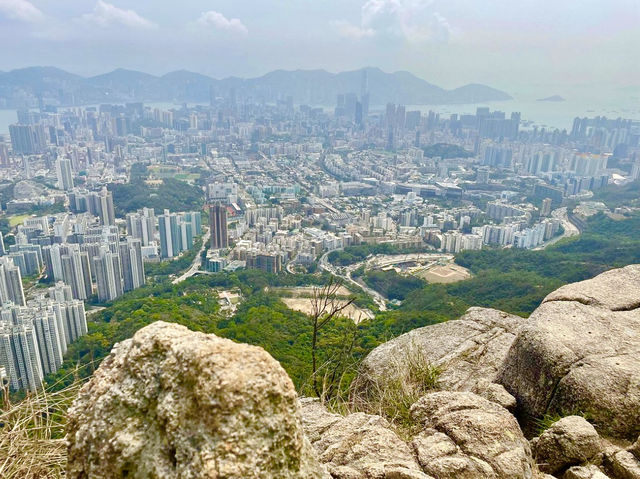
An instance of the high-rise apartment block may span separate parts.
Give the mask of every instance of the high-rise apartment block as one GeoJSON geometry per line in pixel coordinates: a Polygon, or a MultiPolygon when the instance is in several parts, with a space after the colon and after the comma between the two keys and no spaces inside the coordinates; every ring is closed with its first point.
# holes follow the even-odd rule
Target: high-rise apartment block
{"type": "Polygon", "coordinates": [[[156,221],[156,217],[153,209],[148,208],[144,208],[134,213],[126,214],[127,230],[128,235],[141,240],[143,246],[147,246],[155,241],[156,221]]]}
{"type": "Polygon", "coordinates": [[[16,305],[25,305],[25,299],[22,282],[22,279],[19,267],[14,264],[11,258],[5,256],[0,258],[0,304],[4,305],[8,303],[12,303],[16,305]]]}
{"type": "Polygon", "coordinates": [[[145,284],[144,265],[142,257],[142,247],[141,240],[136,238],[127,238],[127,240],[119,243],[119,251],[123,281],[123,288],[124,292],[131,291],[145,284]]]}
{"type": "Polygon", "coordinates": [[[72,190],[74,186],[73,175],[71,163],[71,160],[67,158],[59,158],[56,162],[56,169],[58,184],[58,188],[67,191],[72,190]]]}
{"type": "Polygon", "coordinates": [[[0,368],[4,368],[11,390],[27,389],[32,391],[38,389],[46,375],[55,373],[61,366],[68,344],[87,333],[86,315],[83,302],[71,299],[70,287],[60,283],[49,289],[49,298],[42,294],[26,306],[21,306],[9,303],[3,305],[0,309],[0,368]]]}
{"type": "Polygon", "coordinates": [[[100,247],[98,255],[93,257],[92,266],[95,273],[98,299],[102,302],[111,301],[117,298],[123,294],[124,286],[122,276],[120,259],[118,254],[113,252],[105,245],[100,247]]]}
{"type": "Polygon", "coordinates": [[[14,154],[24,154],[28,155],[33,154],[40,154],[46,149],[46,138],[43,125],[14,124],[9,126],[10,137],[14,154]]]}
{"type": "Polygon", "coordinates": [[[98,192],[79,189],[75,189],[68,194],[69,200],[69,207],[73,213],[88,212],[99,217],[102,225],[115,225],[115,212],[112,193],[104,188],[98,192]]]}
{"type": "Polygon", "coordinates": [[[211,232],[210,245],[211,249],[221,249],[228,248],[227,211],[225,207],[219,203],[209,207],[210,225],[211,232]]]}

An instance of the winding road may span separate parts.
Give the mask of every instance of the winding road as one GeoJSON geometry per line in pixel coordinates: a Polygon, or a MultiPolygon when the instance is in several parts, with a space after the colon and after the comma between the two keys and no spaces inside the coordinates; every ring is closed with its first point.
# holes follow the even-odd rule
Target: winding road
{"type": "Polygon", "coordinates": [[[196,255],[189,269],[180,276],[173,280],[171,284],[177,284],[187,279],[192,276],[198,272],[202,264],[202,254],[206,248],[210,237],[210,228],[205,228],[206,230],[202,240],[202,245],[200,249],[196,255]]]}
{"type": "Polygon", "coordinates": [[[357,268],[358,265],[351,265],[357,267],[355,268],[351,267],[347,268],[347,275],[341,275],[333,265],[327,259],[330,252],[327,252],[320,258],[319,263],[320,268],[343,280],[352,284],[364,290],[369,295],[370,295],[381,311],[387,311],[386,301],[387,302],[386,298],[376,291],[370,288],[363,282],[362,283],[355,280],[351,277],[351,270],[357,268]]]}

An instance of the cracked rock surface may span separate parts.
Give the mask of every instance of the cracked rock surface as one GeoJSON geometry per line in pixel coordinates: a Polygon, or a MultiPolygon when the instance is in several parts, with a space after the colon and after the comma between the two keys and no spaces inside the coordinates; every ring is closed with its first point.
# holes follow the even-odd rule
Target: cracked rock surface
{"type": "Polygon", "coordinates": [[[527,324],[529,320],[492,309],[474,307],[469,309],[466,314],[459,319],[415,329],[375,348],[362,363],[356,383],[356,387],[364,391],[374,382],[388,382],[400,379],[406,381],[407,363],[417,356],[419,361],[427,362],[440,368],[442,372],[438,379],[438,387],[445,390],[474,392],[507,408],[515,407],[515,399],[500,385],[495,383],[498,372],[518,332],[527,324]]]}
{"type": "Polygon", "coordinates": [[[419,459],[425,471],[435,477],[445,479],[466,478],[527,479],[537,476],[537,470],[532,457],[530,447],[513,415],[497,404],[469,392],[455,392],[441,391],[425,395],[412,406],[411,413],[413,419],[426,429],[412,440],[419,459]]]}
{"type": "Polygon", "coordinates": [[[517,399],[519,419],[525,428],[530,428],[534,420],[546,414],[566,414],[579,413],[587,415],[602,435],[633,440],[640,432],[640,307],[640,266],[635,265],[610,271],[590,280],[565,286],[550,294],[536,311],[514,341],[502,367],[498,380],[517,399]]]}
{"type": "Polygon", "coordinates": [[[422,471],[409,445],[399,438],[385,419],[379,416],[362,413],[354,413],[344,417],[330,412],[317,400],[305,398],[301,400],[304,430],[307,436],[312,443],[321,462],[326,465],[333,478],[338,479],[433,479],[422,471]]]}

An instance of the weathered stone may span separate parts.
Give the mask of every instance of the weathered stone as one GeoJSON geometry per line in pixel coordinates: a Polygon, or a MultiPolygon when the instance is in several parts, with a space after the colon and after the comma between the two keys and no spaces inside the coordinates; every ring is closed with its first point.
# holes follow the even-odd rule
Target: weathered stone
{"type": "Polygon", "coordinates": [[[460,391],[471,391],[489,399],[498,401],[502,405],[512,407],[515,401],[506,390],[498,391],[499,386],[492,386],[504,359],[516,335],[529,320],[492,309],[480,308],[470,308],[465,315],[458,319],[413,330],[375,348],[364,360],[354,386],[358,392],[366,393],[373,383],[382,384],[399,380],[411,382],[409,364],[416,361],[429,364],[441,370],[438,380],[438,387],[445,390],[460,391]]]}
{"type": "Polygon", "coordinates": [[[629,449],[629,451],[633,454],[639,459],[640,459],[640,436],[636,441],[629,449]]]}
{"type": "Polygon", "coordinates": [[[192,332],[179,325],[157,322],[138,331],[133,338],[116,345],[88,383],[83,387],[69,412],[68,435],[68,477],[103,479],[128,477],[197,478],[328,478],[326,471],[313,457],[313,451],[304,436],[296,392],[287,374],[271,356],[260,348],[238,344],[215,336],[192,332]]]}
{"type": "Polygon", "coordinates": [[[429,431],[415,439],[413,444],[424,470],[437,477],[460,477],[469,478],[494,477],[502,479],[525,479],[533,477],[537,473],[528,442],[524,437],[514,417],[504,408],[473,393],[441,391],[425,395],[411,407],[412,418],[427,429],[432,429],[442,434],[437,436],[429,431]],[[457,446],[455,452],[452,445],[457,446]]]}
{"type": "Polygon", "coordinates": [[[548,295],[544,302],[561,301],[575,301],[587,305],[596,306],[611,311],[629,311],[640,307],[640,289],[638,283],[640,276],[640,265],[631,265],[626,267],[605,272],[591,279],[563,286],[548,295]]]}
{"type": "Polygon", "coordinates": [[[326,430],[334,424],[342,420],[344,416],[329,412],[325,406],[321,403],[319,399],[313,398],[301,398],[300,400],[302,415],[302,422],[305,434],[312,444],[321,439],[326,430]]]}
{"type": "Polygon", "coordinates": [[[456,444],[445,434],[432,430],[427,430],[414,437],[412,442],[420,463],[424,471],[439,479],[469,479],[490,478],[497,477],[490,465],[480,459],[464,454],[456,444]]]}
{"type": "Polygon", "coordinates": [[[568,469],[562,477],[562,479],[609,479],[609,477],[602,472],[597,466],[593,465],[589,465],[585,466],[574,466],[568,469]]]}
{"type": "Polygon", "coordinates": [[[334,479],[429,479],[429,476],[423,473],[409,446],[392,431],[388,422],[380,416],[356,413],[343,417],[329,412],[316,400],[302,400],[302,414],[305,431],[317,452],[319,460],[326,465],[334,479]]]}
{"type": "Polygon", "coordinates": [[[591,280],[566,286],[551,294],[531,316],[531,321],[520,331],[505,360],[498,380],[518,401],[518,416],[528,431],[535,420],[547,413],[564,414],[574,412],[588,413],[597,428],[603,435],[634,440],[640,433],[640,308],[640,266],[636,265],[603,274],[591,280]]]}
{"type": "Polygon", "coordinates": [[[640,479],[640,461],[630,451],[620,450],[610,458],[611,463],[610,467],[616,479],[640,479]]]}
{"type": "Polygon", "coordinates": [[[515,397],[508,393],[502,384],[490,383],[485,387],[480,383],[476,386],[476,393],[485,398],[500,405],[511,412],[515,411],[517,404],[515,397]]]}
{"type": "Polygon", "coordinates": [[[533,453],[540,470],[551,474],[555,474],[571,466],[579,465],[588,461],[595,456],[600,450],[601,441],[594,427],[581,416],[568,416],[557,421],[541,434],[536,441],[532,441],[533,453]]]}

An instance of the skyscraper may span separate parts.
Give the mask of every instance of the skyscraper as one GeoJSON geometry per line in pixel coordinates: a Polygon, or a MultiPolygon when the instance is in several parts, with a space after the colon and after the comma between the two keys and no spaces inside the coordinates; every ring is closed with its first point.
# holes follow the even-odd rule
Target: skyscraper
{"type": "Polygon", "coordinates": [[[144,265],[142,257],[141,240],[134,238],[127,238],[127,240],[119,243],[119,250],[122,269],[123,285],[124,292],[130,291],[144,285],[145,281],[144,269],[144,265]]]}
{"type": "Polygon", "coordinates": [[[228,247],[227,218],[227,211],[225,207],[219,204],[216,204],[209,207],[211,235],[210,244],[211,249],[222,249],[228,247]]]}
{"type": "Polygon", "coordinates": [[[99,217],[102,225],[115,225],[115,213],[112,193],[105,188],[98,192],[85,190],[86,189],[76,189],[68,194],[69,200],[69,206],[72,212],[77,213],[84,212],[88,212],[95,216],[99,217]]]}
{"type": "Polygon", "coordinates": [[[16,305],[25,305],[25,299],[20,271],[18,267],[13,262],[11,258],[4,256],[0,258],[0,304],[4,305],[5,303],[11,302],[16,305]]]}
{"type": "Polygon", "coordinates": [[[120,260],[119,256],[110,251],[108,246],[102,246],[99,255],[93,258],[93,265],[95,273],[98,298],[100,302],[112,301],[123,294],[123,285],[120,260]]]}
{"type": "Polygon", "coordinates": [[[165,210],[163,215],[158,216],[158,225],[160,241],[161,258],[172,258],[180,253],[180,237],[178,227],[178,216],[170,213],[169,210],[165,210]]]}
{"type": "Polygon", "coordinates": [[[5,369],[12,390],[24,389],[35,390],[40,386],[45,375],[55,373],[62,363],[68,344],[87,333],[86,315],[83,302],[71,299],[70,287],[58,282],[54,287],[50,288],[48,299],[41,293],[26,306],[17,306],[13,304],[4,304],[0,310],[0,368],[5,369]]]}
{"type": "Polygon", "coordinates": [[[74,186],[72,169],[71,164],[71,160],[67,158],[59,158],[56,162],[56,167],[58,184],[58,188],[67,191],[71,190],[74,186]]]}
{"type": "Polygon", "coordinates": [[[14,124],[9,126],[12,148],[15,154],[39,154],[43,152],[46,147],[46,139],[43,125],[34,125],[14,124]]]}
{"type": "Polygon", "coordinates": [[[155,240],[155,226],[156,218],[153,209],[144,208],[134,213],[130,213],[126,215],[127,227],[127,232],[129,236],[140,239],[143,246],[147,246],[155,240]]]}
{"type": "Polygon", "coordinates": [[[0,325],[0,364],[4,367],[9,378],[11,389],[16,390],[22,389],[35,390],[40,386],[44,377],[35,331],[32,325],[22,324],[13,324],[13,322],[3,321],[0,325]]]}
{"type": "Polygon", "coordinates": [[[81,251],[77,245],[66,245],[67,253],[60,256],[60,260],[62,271],[62,280],[71,287],[74,299],[87,300],[92,294],[91,268],[89,256],[86,251],[81,251]]]}

